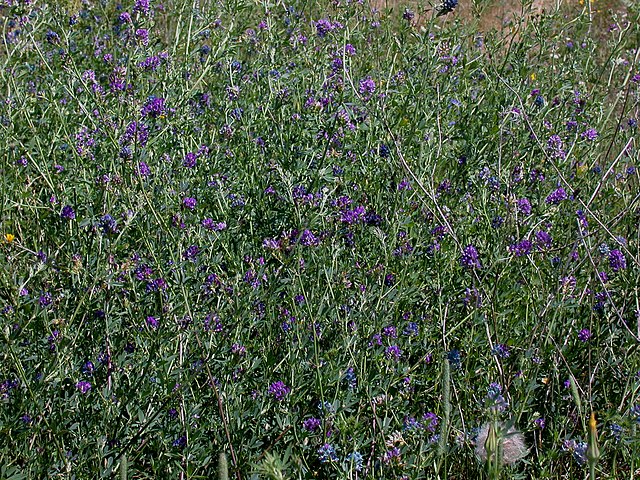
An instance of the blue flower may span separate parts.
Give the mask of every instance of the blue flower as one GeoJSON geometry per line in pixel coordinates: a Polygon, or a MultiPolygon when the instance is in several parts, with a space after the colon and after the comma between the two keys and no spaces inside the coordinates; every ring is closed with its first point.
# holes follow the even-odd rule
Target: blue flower
{"type": "Polygon", "coordinates": [[[318,448],[317,452],[321,463],[325,463],[339,460],[335,448],[330,444],[326,443],[318,448]]]}
{"type": "Polygon", "coordinates": [[[461,364],[461,355],[459,350],[455,349],[453,349],[447,353],[447,359],[450,365],[455,368],[460,368],[461,364]]]}
{"type": "Polygon", "coordinates": [[[449,13],[450,13],[456,8],[458,4],[458,0],[443,0],[443,1],[437,8],[436,6],[437,16],[440,16],[445,15],[449,13]]]}
{"type": "Polygon", "coordinates": [[[360,452],[356,451],[355,451],[346,456],[346,460],[351,463],[356,471],[361,471],[363,467],[363,456],[360,452]]]}

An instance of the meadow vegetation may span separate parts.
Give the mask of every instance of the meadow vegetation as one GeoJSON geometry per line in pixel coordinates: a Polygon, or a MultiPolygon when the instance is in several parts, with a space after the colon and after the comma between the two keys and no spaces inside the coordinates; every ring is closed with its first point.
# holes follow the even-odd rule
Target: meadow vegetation
{"type": "Polygon", "coordinates": [[[640,8],[629,3],[610,8],[595,0],[548,5],[543,11],[526,4],[506,21],[482,22],[488,3],[475,1],[437,18],[434,4],[369,5],[366,1],[149,0],[44,2],[0,0],[0,331],[0,477],[4,479],[56,478],[382,478],[386,479],[477,478],[636,478],[640,476],[640,209],[638,123],[640,115],[640,8]]]}

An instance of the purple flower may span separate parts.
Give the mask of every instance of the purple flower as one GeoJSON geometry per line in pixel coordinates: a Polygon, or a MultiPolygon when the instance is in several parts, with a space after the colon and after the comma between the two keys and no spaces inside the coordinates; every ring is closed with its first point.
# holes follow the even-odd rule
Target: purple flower
{"type": "Polygon", "coordinates": [[[180,437],[173,441],[172,445],[175,447],[182,448],[186,447],[187,443],[187,439],[184,435],[180,437]]]}
{"type": "Polygon", "coordinates": [[[552,238],[550,234],[543,230],[541,230],[536,233],[536,242],[539,249],[542,250],[550,248],[552,245],[552,238]]]}
{"type": "Polygon", "coordinates": [[[136,0],[135,3],[134,7],[134,11],[139,12],[143,14],[148,15],[150,11],[150,4],[149,0],[136,0]]]}
{"type": "Polygon", "coordinates": [[[578,338],[582,343],[586,342],[591,338],[592,334],[589,329],[582,329],[578,334],[578,338]]]}
{"type": "Polygon", "coordinates": [[[114,68],[114,69],[109,78],[109,85],[112,92],[124,91],[127,87],[126,80],[126,68],[122,66],[118,66],[114,68]]]}
{"type": "Polygon", "coordinates": [[[366,213],[365,207],[360,205],[356,207],[352,210],[346,209],[342,211],[341,216],[341,222],[349,225],[359,223],[363,221],[365,217],[366,213]]]}
{"type": "Polygon", "coordinates": [[[566,153],[564,150],[564,143],[560,136],[556,135],[552,135],[547,142],[547,152],[552,158],[565,159],[566,157],[566,153]]]}
{"type": "Polygon", "coordinates": [[[479,255],[477,250],[474,246],[470,244],[465,247],[461,256],[459,260],[462,266],[469,269],[482,268],[482,266],[479,260],[479,255]]]}
{"type": "Polygon", "coordinates": [[[566,200],[569,197],[563,187],[559,187],[548,195],[545,201],[547,204],[551,204],[558,205],[562,201],[566,200]]]}
{"type": "Polygon", "coordinates": [[[39,302],[40,306],[45,307],[49,306],[52,304],[53,300],[51,293],[47,292],[45,292],[39,296],[39,302]]]}
{"type": "Polygon", "coordinates": [[[100,219],[98,226],[102,231],[104,235],[114,234],[118,232],[118,226],[116,221],[111,215],[107,214],[100,219]]]}
{"type": "Polygon", "coordinates": [[[137,170],[137,174],[142,177],[146,177],[150,175],[151,171],[149,167],[145,162],[141,161],[138,163],[137,170]]]}
{"type": "Polygon", "coordinates": [[[59,35],[55,32],[51,30],[49,30],[46,34],[46,38],[47,42],[53,45],[56,44],[56,45],[60,43],[60,39],[59,35]]]}
{"type": "Polygon", "coordinates": [[[62,210],[61,215],[62,218],[66,219],[71,220],[75,219],[76,215],[73,209],[70,205],[65,205],[62,210]]]}
{"type": "Polygon", "coordinates": [[[412,187],[410,182],[407,178],[403,178],[403,180],[398,184],[397,189],[401,191],[404,190],[412,190],[412,187]]]}
{"type": "Polygon", "coordinates": [[[89,375],[93,374],[93,373],[95,369],[95,365],[90,361],[86,361],[82,368],[82,372],[85,374],[89,375]]]}
{"type": "Polygon", "coordinates": [[[154,71],[161,65],[161,60],[159,56],[154,55],[150,56],[139,62],[138,61],[137,67],[148,71],[154,71]]]}
{"type": "Polygon", "coordinates": [[[318,246],[321,242],[321,240],[313,234],[310,230],[306,229],[302,232],[302,233],[299,240],[300,244],[304,246],[318,246]]]}
{"type": "Polygon", "coordinates": [[[90,391],[92,387],[90,383],[86,381],[80,381],[76,383],[76,387],[82,394],[86,394],[90,391]]]}
{"type": "Polygon", "coordinates": [[[165,99],[161,97],[150,96],[143,106],[141,110],[141,116],[144,117],[157,118],[166,115],[167,111],[165,104],[165,99]]]}
{"type": "Polygon", "coordinates": [[[492,354],[502,359],[510,357],[510,353],[509,349],[506,345],[502,344],[497,344],[493,347],[492,352],[492,354]]]}
{"type": "Polygon", "coordinates": [[[265,238],[262,242],[262,246],[267,249],[272,250],[278,250],[280,247],[280,243],[277,239],[273,238],[265,238]]]}
{"type": "Polygon", "coordinates": [[[598,136],[599,135],[597,131],[593,128],[589,128],[581,134],[581,137],[589,141],[591,141],[595,140],[598,136]]]}
{"type": "Polygon", "coordinates": [[[120,139],[120,145],[127,145],[131,143],[137,143],[141,147],[146,146],[148,140],[149,134],[149,127],[143,123],[139,123],[134,121],[128,124],[124,134],[120,139]]]}
{"type": "Polygon", "coordinates": [[[439,418],[435,413],[431,412],[428,412],[423,415],[423,419],[425,427],[429,432],[434,433],[439,423],[439,418]]]}
{"type": "Polygon", "coordinates": [[[418,430],[423,428],[423,425],[419,422],[413,417],[406,416],[403,421],[403,430],[418,430]]]}
{"type": "Polygon", "coordinates": [[[148,316],[146,319],[146,322],[149,327],[155,330],[156,329],[158,328],[159,324],[158,320],[156,317],[152,316],[148,316]]]}
{"type": "Polygon", "coordinates": [[[147,284],[147,290],[150,291],[159,291],[159,290],[163,291],[167,289],[167,285],[166,281],[162,278],[158,277],[147,284]]]}
{"type": "Polygon", "coordinates": [[[149,33],[147,29],[146,29],[141,28],[136,30],[136,36],[142,45],[147,46],[148,46],[149,42],[149,33]]]}
{"type": "Polygon", "coordinates": [[[36,255],[38,258],[43,264],[46,263],[48,258],[46,253],[41,250],[39,250],[36,254],[36,255]]]}
{"type": "Polygon", "coordinates": [[[133,153],[131,147],[127,145],[124,145],[121,149],[119,153],[120,158],[125,159],[131,159],[133,155],[133,153]]]}
{"type": "Polygon", "coordinates": [[[182,202],[184,207],[190,210],[194,210],[198,201],[194,198],[190,197],[184,197],[182,202]]]}
{"type": "Polygon", "coordinates": [[[405,9],[402,16],[404,20],[411,22],[410,21],[415,17],[415,13],[410,9],[409,8],[405,8],[405,9]]]}
{"type": "Polygon", "coordinates": [[[409,336],[417,336],[419,333],[419,327],[417,323],[415,322],[409,322],[403,331],[403,334],[409,336]]]}
{"type": "Polygon", "coordinates": [[[623,427],[618,424],[614,423],[613,423],[609,425],[609,429],[611,436],[615,439],[616,443],[620,442],[622,437],[623,431],[623,427]]]}
{"type": "Polygon", "coordinates": [[[571,131],[577,129],[578,124],[577,122],[573,120],[570,120],[566,122],[566,126],[567,130],[571,131]]]}
{"type": "Polygon", "coordinates": [[[209,218],[205,218],[201,223],[204,228],[208,230],[215,231],[220,231],[225,230],[227,226],[225,222],[215,222],[213,219],[209,218]]]}
{"type": "Polygon", "coordinates": [[[400,456],[400,450],[398,447],[394,447],[384,453],[383,459],[384,463],[388,464],[395,460],[399,462],[400,456]]]}
{"type": "Polygon", "coordinates": [[[376,87],[375,83],[370,76],[369,76],[364,79],[360,80],[359,85],[359,93],[367,97],[372,95],[375,91],[376,87]]]}
{"type": "Polygon", "coordinates": [[[187,168],[193,168],[196,166],[197,162],[197,156],[194,152],[191,152],[187,153],[183,161],[183,166],[187,168]]]}
{"type": "Polygon", "coordinates": [[[441,16],[453,12],[453,11],[458,5],[458,0],[443,0],[440,4],[437,9],[437,16],[441,16]]]}
{"type": "Polygon", "coordinates": [[[195,260],[197,256],[200,251],[200,248],[196,245],[191,245],[191,246],[187,248],[183,254],[183,258],[187,260],[191,260],[191,261],[195,260]]]}
{"type": "Polygon", "coordinates": [[[334,30],[343,28],[342,24],[338,22],[332,22],[328,19],[324,18],[326,19],[321,19],[315,22],[316,32],[319,38],[324,38],[330,32],[334,30]]]}
{"type": "Polygon", "coordinates": [[[55,351],[56,349],[56,343],[59,341],[60,337],[60,333],[58,330],[54,330],[50,336],[48,338],[49,347],[51,351],[55,351]]]}
{"type": "Polygon", "coordinates": [[[522,215],[527,215],[531,214],[532,209],[530,201],[526,198],[520,198],[522,199],[518,199],[516,203],[518,212],[524,214],[522,215]]]}
{"type": "MultiPolygon", "coordinates": [[[[223,331],[223,326],[221,321],[218,315],[214,313],[210,313],[205,317],[204,322],[204,330],[208,332],[211,331],[218,333],[223,331]]],[[[209,279],[210,275],[207,280],[207,283],[212,284],[216,283],[216,279],[209,279]]]]}
{"type": "Polygon", "coordinates": [[[303,428],[309,432],[313,432],[319,428],[321,424],[320,420],[314,417],[312,417],[303,421],[303,428]]]}
{"type": "Polygon", "coordinates": [[[268,390],[269,394],[270,394],[278,401],[282,401],[290,392],[292,390],[281,381],[277,381],[272,384],[271,385],[268,390]]]}
{"type": "Polygon", "coordinates": [[[243,281],[250,285],[255,289],[259,288],[262,283],[261,279],[266,281],[266,276],[259,277],[258,273],[252,269],[250,269],[245,272],[244,278],[243,276],[243,281]]]}
{"type": "Polygon", "coordinates": [[[382,333],[384,336],[392,338],[397,338],[397,330],[395,326],[391,325],[388,326],[383,328],[382,333]]]}
{"type": "Polygon", "coordinates": [[[228,197],[231,202],[231,206],[235,208],[241,208],[245,206],[246,205],[246,201],[244,195],[229,194],[228,197]]]}
{"type": "Polygon", "coordinates": [[[388,346],[385,350],[385,355],[388,359],[392,359],[393,360],[398,361],[402,355],[402,350],[396,345],[390,345],[392,346],[388,346]]]}
{"type": "Polygon", "coordinates": [[[533,246],[531,242],[527,238],[517,243],[510,245],[508,248],[509,252],[513,253],[516,257],[520,257],[525,256],[530,254],[533,246]]]}
{"type": "Polygon", "coordinates": [[[609,251],[609,264],[613,271],[617,272],[620,270],[626,269],[627,266],[626,259],[621,251],[617,249],[609,251]]]}
{"type": "Polygon", "coordinates": [[[352,464],[354,469],[358,472],[362,471],[364,458],[362,454],[357,451],[355,451],[346,456],[345,460],[352,464]]]}

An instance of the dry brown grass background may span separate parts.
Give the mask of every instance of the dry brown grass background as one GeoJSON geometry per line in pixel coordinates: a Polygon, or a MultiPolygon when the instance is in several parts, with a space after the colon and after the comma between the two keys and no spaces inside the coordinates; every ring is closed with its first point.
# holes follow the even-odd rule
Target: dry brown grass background
{"type": "MultiPolygon", "coordinates": [[[[589,14],[587,0],[532,0],[524,7],[521,0],[489,1],[481,1],[460,0],[459,5],[456,9],[455,17],[451,16],[442,17],[439,22],[448,22],[453,18],[457,18],[463,21],[476,23],[479,31],[486,31],[493,28],[499,29],[507,27],[522,20],[527,20],[536,15],[558,11],[575,14],[584,13],[586,22],[589,18],[589,14]]],[[[606,28],[615,16],[625,16],[629,0],[590,0],[592,22],[599,28],[606,28]]],[[[402,11],[408,7],[416,13],[416,23],[420,24],[433,15],[431,9],[439,0],[430,2],[411,0],[371,0],[371,5],[380,10],[393,9],[402,11]]]]}

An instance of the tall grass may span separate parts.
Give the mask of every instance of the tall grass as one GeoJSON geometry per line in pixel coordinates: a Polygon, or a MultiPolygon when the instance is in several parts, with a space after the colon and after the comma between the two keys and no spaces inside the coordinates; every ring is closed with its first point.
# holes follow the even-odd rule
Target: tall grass
{"type": "Polygon", "coordinates": [[[147,2],[143,0],[50,5],[20,0],[3,0],[1,11],[3,43],[0,59],[0,265],[1,350],[0,389],[0,478],[315,478],[584,478],[637,478],[640,411],[640,357],[638,129],[640,90],[640,11],[633,4],[623,12],[605,12],[611,27],[598,28],[584,8],[560,8],[487,31],[453,13],[436,19],[431,7],[376,10],[364,2],[147,2]]]}

